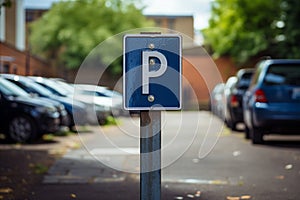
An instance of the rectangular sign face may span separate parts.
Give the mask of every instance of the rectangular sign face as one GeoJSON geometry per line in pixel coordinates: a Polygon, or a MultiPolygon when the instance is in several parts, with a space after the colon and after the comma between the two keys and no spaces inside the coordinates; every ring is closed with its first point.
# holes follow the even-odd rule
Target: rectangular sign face
{"type": "Polygon", "coordinates": [[[181,87],[182,82],[181,78],[182,74],[182,57],[181,36],[176,34],[138,34],[136,35],[125,35],[123,43],[123,94],[124,108],[127,110],[180,110],[182,96],[181,92],[182,86],[181,87]]]}

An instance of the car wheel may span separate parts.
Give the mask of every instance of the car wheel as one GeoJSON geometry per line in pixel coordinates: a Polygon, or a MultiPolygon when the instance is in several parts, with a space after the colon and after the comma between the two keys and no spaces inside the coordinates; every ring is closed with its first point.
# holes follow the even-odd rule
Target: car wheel
{"type": "Polygon", "coordinates": [[[236,131],[237,131],[237,123],[231,121],[231,130],[236,131]]]}
{"type": "Polygon", "coordinates": [[[250,132],[249,128],[245,125],[245,139],[250,139],[250,132]]]}
{"type": "Polygon", "coordinates": [[[68,113],[68,117],[69,121],[68,127],[71,132],[77,132],[76,128],[75,127],[75,122],[73,117],[72,114],[68,113]]]}
{"type": "Polygon", "coordinates": [[[35,124],[32,119],[27,116],[23,115],[21,115],[19,116],[14,117],[9,121],[8,128],[8,136],[9,140],[11,140],[15,142],[26,143],[26,142],[30,142],[37,138],[37,128],[35,124]]]}
{"type": "Polygon", "coordinates": [[[231,120],[226,120],[226,124],[228,127],[229,128],[234,131],[237,131],[236,125],[238,124],[234,122],[231,120]]]}
{"type": "Polygon", "coordinates": [[[257,128],[254,127],[250,129],[251,139],[252,137],[252,143],[255,144],[262,144],[263,142],[263,135],[262,131],[257,128]]]}
{"type": "Polygon", "coordinates": [[[101,125],[101,126],[106,124],[107,123],[107,119],[105,118],[99,118],[98,121],[99,125],[101,125]]]}

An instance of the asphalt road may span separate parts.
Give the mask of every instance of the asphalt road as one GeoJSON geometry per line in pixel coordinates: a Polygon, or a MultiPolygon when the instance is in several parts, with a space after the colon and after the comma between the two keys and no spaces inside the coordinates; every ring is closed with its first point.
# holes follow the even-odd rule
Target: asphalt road
{"type": "MultiPolygon", "coordinates": [[[[162,112],[162,199],[192,199],[221,200],[225,199],[234,200],[240,199],[273,200],[296,200],[300,199],[299,185],[300,181],[300,136],[270,136],[266,138],[266,145],[252,145],[250,141],[245,140],[242,132],[232,132],[224,126],[222,122],[208,112],[202,111],[200,112],[162,112]]],[[[35,189],[34,199],[119,199],[139,199],[139,118],[120,118],[118,126],[100,127],[91,127],[92,134],[78,133],[84,147],[67,152],[61,159],[57,160],[44,177],[43,184],[38,185],[35,189]]]]}

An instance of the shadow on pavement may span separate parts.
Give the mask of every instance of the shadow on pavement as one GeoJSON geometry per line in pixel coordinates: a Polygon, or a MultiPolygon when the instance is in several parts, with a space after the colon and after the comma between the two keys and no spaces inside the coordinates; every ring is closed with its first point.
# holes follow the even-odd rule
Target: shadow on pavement
{"type": "Polygon", "coordinates": [[[272,146],[276,147],[289,148],[300,148],[300,140],[292,140],[294,141],[290,140],[288,141],[286,140],[266,140],[264,143],[264,145],[272,146]]]}
{"type": "Polygon", "coordinates": [[[0,144],[1,151],[0,149],[0,195],[1,199],[31,199],[32,195],[34,194],[33,189],[36,185],[40,184],[43,178],[43,174],[46,173],[49,168],[53,163],[55,159],[52,155],[51,157],[46,150],[26,150],[21,148],[17,146],[6,149],[2,148],[0,144]]]}

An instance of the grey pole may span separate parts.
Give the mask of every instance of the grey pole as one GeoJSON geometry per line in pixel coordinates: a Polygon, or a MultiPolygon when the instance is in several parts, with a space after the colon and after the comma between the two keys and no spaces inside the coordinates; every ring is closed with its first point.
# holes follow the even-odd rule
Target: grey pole
{"type": "Polygon", "coordinates": [[[140,114],[140,200],[161,200],[161,111],[141,111],[140,114]]]}

